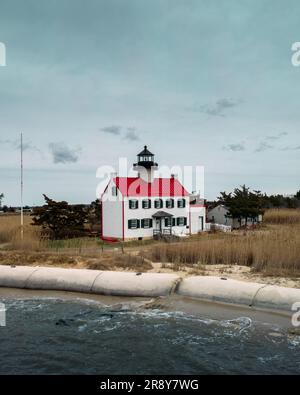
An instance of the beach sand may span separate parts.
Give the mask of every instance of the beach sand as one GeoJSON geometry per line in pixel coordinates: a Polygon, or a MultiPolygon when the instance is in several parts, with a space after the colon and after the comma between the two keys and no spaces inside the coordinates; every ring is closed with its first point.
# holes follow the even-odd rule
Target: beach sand
{"type": "Polygon", "coordinates": [[[168,273],[173,273],[183,278],[192,275],[201,275],[225,277],[229,279],[233,279],[242,281],[253,282],[272,285],[276,285],[284,287],[295,288],[300,288],[300,278],[296,278],[271,276],[265,276],[260,273],[256,273],[252,271],[250,267],[237,265],[203,265],[199,270],[189,267],[184,267],[177,271],[173,269],[171,265],[159,263],[152,263],[153,269],[147,271],[149,272],[168,273]]]}

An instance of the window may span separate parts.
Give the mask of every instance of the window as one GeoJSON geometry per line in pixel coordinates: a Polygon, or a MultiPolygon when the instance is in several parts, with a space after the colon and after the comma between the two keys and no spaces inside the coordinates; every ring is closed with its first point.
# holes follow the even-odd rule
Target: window
{"type": "Polygon", "coordinates": [[[165,219],[165,225],[166,227],[170,227],[175,225],[175,218],[167,217],[165,219]]]}
{"type": "Polygon", "coordinates": [[[178,217],[177,220],[177,226],[185,226],[187,223],[187,218],[185,217],[178,217]]]}
{"type": "Polygon", "coordinates": [[[138,207],[138,200],[129,200],[129,209],[137,209],[138,207]]]}
{"type": "Polygon", "coordinates": [[[114,186],[112,188],[112,196],[117,196],[117,188],[118,187],[114,186]]]}
{"type": "Polygon", "coordinates": [[[174,199],[169,199],[167,200],[166,201],[166,208],[174,208],[174,199]]]}
{"type": "Polygon", "coordinates": [[[179,199],[177,202],[177,207],[180,208],[184,208],[186,204],[186,203],[185,199],[179,199]]]}
{"type": "Polygon", "coordinates": [[[142,219],[141,222],[141,227],[144,228],[152,228],[152,219],[146,218],[147,219],[142,219]]]}
{"type": "Polygon", "coordinates": [[[140,228],[140,220],[136,219],[131,219],[129,220],[128,221],[128,229],[135,229],[140,228]]]}
{"type": "Polygon", "coordinates": [[[140,156],[139,159],[140,162],[146,162],[153,161],[153,156],[140,156]]]}
{"type": "Polygon", "coordinates": [[[154,207],[158,209],[163,207],[163,203],[162,199],[158,199],[154,201],[154,207]]]}
{"type": "Polygon", "coordinates": [[[147,209],[151,208],[151,201],[150,199],[146,199],[142,201],[142,207],[143,209],[147,209]]]}

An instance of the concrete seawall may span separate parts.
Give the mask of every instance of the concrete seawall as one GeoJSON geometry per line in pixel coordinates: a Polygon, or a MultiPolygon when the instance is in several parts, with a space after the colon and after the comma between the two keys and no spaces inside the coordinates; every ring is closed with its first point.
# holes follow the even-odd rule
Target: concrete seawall
{"type": "Polygon", "coordinates": [[[14,267],[8,266],[0,266],[0,287],[5,287],[31,289],[51,290],[80,292],[120,296],[148,296],[152,297],[165,296],[171,293],[179,277],[174,274],[144,273],[139,274],[131,272],[123,272],[103,271],[83,269],[70,269],[58,268],[18,266],[14,267]]]}
{"type": "Polygon", "coordinates": [[[290,288],[264,284],[247,282],[211,276],[192,276],[184,279],[179,285],[177,291],[179,295],[191,297],[209,301],[236,304],[268,309],[286,311],[291,311],[292,305],[296,302],[300,302],[300,289],[290,288]]]}
{"type": "Polygon", "coordinates": [[[217,277],[203,276],[193,276],[182,279],[175,274],[163,273],[144,273],[101,271],[95,270],[16,266],[0,266],[0,287],[80,292],[116,296],[136,296],[151,297],[166,296],[173,293],[202,300],[240,305],[291,312],[292,304],[300,301],[300,289],[288,288],[264,284],[245,282],[217,277]]]}

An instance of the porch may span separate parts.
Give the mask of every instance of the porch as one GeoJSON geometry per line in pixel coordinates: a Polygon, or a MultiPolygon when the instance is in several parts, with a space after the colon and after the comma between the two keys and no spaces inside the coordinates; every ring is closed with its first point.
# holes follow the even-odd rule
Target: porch
{"type": "Polygon", "coordinates": [[[159,211],[152,215],[153,219],[153,237],[156,238],[172,236],[173,215],[164,211],[159,211]]]}

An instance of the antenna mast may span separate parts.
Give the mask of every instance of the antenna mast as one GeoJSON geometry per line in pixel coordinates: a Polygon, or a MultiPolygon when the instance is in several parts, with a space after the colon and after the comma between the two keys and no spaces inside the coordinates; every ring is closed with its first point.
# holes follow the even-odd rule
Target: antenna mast
{"type": "Polygon", "coordinates": [[[21,131],[21,142],[20,146],[21,154],[21,240],[23,240],[24,232],[24,224],[23,207],[23,136],[21,131]]]}

